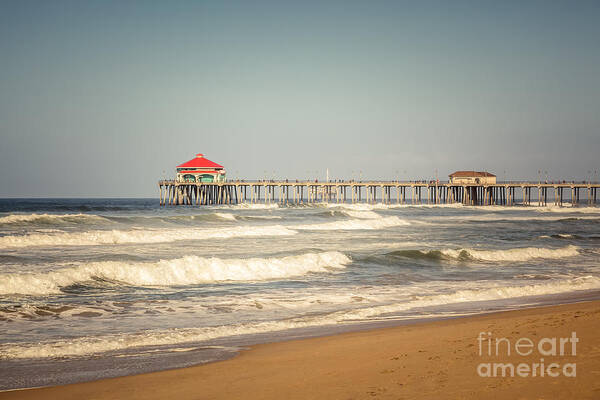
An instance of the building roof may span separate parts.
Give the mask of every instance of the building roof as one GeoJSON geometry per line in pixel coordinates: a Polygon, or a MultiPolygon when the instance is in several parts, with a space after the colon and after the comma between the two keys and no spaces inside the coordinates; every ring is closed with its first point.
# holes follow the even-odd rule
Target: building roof
{"type": "Polygon", "coordinates": [[[212,161],[204,158],[204,154],[198,153],[195,158],[177,166],[177,168],[207,168],[220,169],[224,168],[224,167],[212,161]]]}
{"type": "Polygon", "coordinates": [[[485,171],[457,171],[449,175],[449,177],[495,177],[495,175],[485,171]]]}
{"type": "Polygon", "coordinates": [[[222,173],[222,171],[212,170],[185,170],[181,171],[178,171],[178,173],[183,174],[215,174],[222,173]]]}

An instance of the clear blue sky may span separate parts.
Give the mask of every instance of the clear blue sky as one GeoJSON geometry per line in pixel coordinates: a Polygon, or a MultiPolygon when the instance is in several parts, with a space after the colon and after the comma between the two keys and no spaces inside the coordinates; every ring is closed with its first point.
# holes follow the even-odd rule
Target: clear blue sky
{"type": "Polygon", "coordinates": [[[600,1],[501,1],[336,1],[212,1],[2,1],[0,8],[0,196],[158,196],[156,181],[199,152],[227,167],[229,177],[261,178],[265,175],[290,178],[324,178],[326,167],[334,178],[350,178],[360,170],[364,178],[428,178],[461,169],[487,170],[514,178],[537,178],[538,170],[547,171],[550,178],[588,179],[588,171],[600,170],[600,1]]]}

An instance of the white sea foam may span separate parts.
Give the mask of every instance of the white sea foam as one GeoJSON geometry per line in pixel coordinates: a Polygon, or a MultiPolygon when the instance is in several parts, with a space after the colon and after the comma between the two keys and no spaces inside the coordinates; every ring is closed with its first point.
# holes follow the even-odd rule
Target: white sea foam
{"type": "MultiPolygon", "coordinates": [[[[441,216],[423,217],[430,221],[436,221],[436,223],[442,223],[449,221],[491,221],[529,221],[533,220],[546,221],[562,221],[571,218],[579,220],[596,220],[600,219],[600,216],[586,215],[575,215],[571,216],[567,215],[551,215],[542,213],[538,213],[527,215],[507,215],[503,213],[488,213],[490,214],[470,215],[455,215],[441,216]]],[[[490,209],[489,211],[494,211],[490,209]]]]}
{"type": "Polygon", "coordinates": [[[585,239],[585,237],[577,236],[579,235],[558,233],[559,234],[549,235],[543,235],[539,236],[539,238],[548,239],[554,239],[558,238],[563,239],[585,239]]]}
{"type": "Polygon", "coordinates": [[[600,214],[600,208],[596,207],[566,207],[551,206],[547,207],[535,207],[535,211],[539,212],[562,213],[569,213],[600,214]]]}
{"type": "Polygon", "coordinates": [[[394,204],[388,205],[388,207],[393,208],[407,208],[411,207],[418,208],[465,208],[470,207],[459,203],[437,204],[411,204],[407,203],[405,204],[394,204]]]}
{"type": "Polygon", "coordinates": [[[26,304],[21,304],[17,307],[4,307],[0,308],[0,321],[4,320],[13,321],[25,321],[40,320],[44,318],[67,318],[71,317],[80,318],[92,318],[109,315],[111,310],[108,310],[106,305],[99,306],[57,304],[47,304],[37,305],[24,303],[26,304]]]}
{"type": "Polygon", "coordinates": [[[65,232],[53,234],[45,234],[9,235],[0,237],[0,248],[17,248],[33,246],[74,246],[95,245],[169,242],[183,240],[256,236],[281,236],[297,234],[297,232],[280,225],[272,226],[239,226],[223,228],[203,229],[194,228],[178,229],[146,230],[100,230],[81,232],[65,232]]]}
{"type": "Polygon", "coordinates": [[[353,218],[364,219],[377,219],[382,218],[382,216],[372,211],[358,211],[346,210],[348,211],[343,211],[344,214],[348,216],[353,218]]]}
{"type": "Polygon", "coordinates": [[[403,311],[419,307],[427,307],[466,302],[481,301],[487,301],[511,298],[554,294],[584,290],[600,289],[600,278],[593,276],[580,277],[567,279],[559,279],[540,284],[513,286],[503,286],[500,284],[494,287],[487,287],[479,289],[470,289],[460,290],[450,294],[443,294],[423,296],[419,296],[410,302],[397,304],[372,307],[348,312],[344,312],[344,319],[365,319],[383,314],[403,311]]]}
{"type": "Polygon", "coordinates": [[[279,204],[277,203],[238,203],[240,204],[229,206],[224,206],[227,208],[233,208],[250,209],[255,210],[274,209],[279,208],[279,204]]]}
{"type": "Polygon", "coordinates": [[[97,215],[89,214],[39,214],[33,213],[35,214],[11,214],[0,218],[0,224],[11,224],[37,222],[47,223],[60,222],[74,222],[97,221],[106,221],[107,219],[97,215]]]}
{"type": "MultiPolygon", "coordinates": [[[[397,204],[393,203],[389,204],[377,203],[373,204],[363,203],[356,203],[352,204],[348,203],[325,203],[325,206],[331,208],[339,208],[358,211],[364,211],[381,210],[401,208],[461,208],[466,207],[459,203],[441,204],[397,204]]],[[[317,208],[322,205],[317,204],[317,208]]]]}
{"type": "Polygon", "coordinates": [[[340,221],[318,224],[310,224],[293,226],[292,229],[305,230],[371,230],[380,229],[397,226],[405,226],[411,224],[407,221],[395,216],[390,217],[384,217],[376,219],[357,219],[340,221]]]}
{"type": "Polygon", "coordinates": [[[556,259],[575,256],[579,255],[579,247],[570,245],[562,248],[553,249],[532,247],[522,248],[515,248],[503,250],[489,250],[467,249],[445,249],[440,251],[444,255],[453,258],[462,258],[466,257],[486,261],[514,261],[512,262],[526,261],[537,258],[552,259],[556,259]]]}
{"type": "MultiPolygon", "coordinates": [[[[387,208],[382,204],[378,204],[356,203],[352,204],[340,203],[325,203],[324,207],[333,208],[339,208],[347,210],[356,211],[371,211],[376,209],[380,209],[387,208]]],[[[323,205],[317,204],[317,207],[321,207],[323,205]]]]}
{"type": "Polygon", "coordinates": [[[44,273],[16,273],[0,275],[0,294],[16,294],[39,295],[59,293],[61,287],[97,279],[120,282],[132,285],[156,286],[184,285],[228,281],[255,281],[285,278],[304,275],[311,272],[324,272],[344,268],[351,260],[344,254],[337,252],[324,252],[322,253],[312,253],[276,258],[223,259],[219,258],[206,258],[195,256],[188,256],[180,258],[148,263],[104,262],[91,263],[44,273]]]}
{"type": "Polygon", "coordinates": [[[65,357],[80,356],[111,351],[116,351],[143,346],[176,345],[238,335],[279,331],[296,328],[337,324],[360,320],[365,320],[386,314],[393,314],[417,308],[476,301],[487,301],[536,295],[546,295],[583,290],[600,289],[600,278],[591,276],[558,280],[535,285],[486,287],[481,289],[466,289],[447,294],[419,296],[410,301],[335,312],[323,315],[312,315],[282,320],[210,327],[145,331],[133,334],[123,334],[76,338],[63,341],[51,341],[35,343],[8,343],[0,345],[0,358],[10,359],[27,358],[65,357]]]}
{"type": "Polygon", "coordinates": [[[234,221],[237,219],[235,215],[227,213],[215,213],[216,216],[221,219],[230,221],[234,221]]]}
{"type": "Polygon", "coordinates": [[[242,219],[254,220],[253,219],[259,220],[263,219],[264,220],[281,219],[283,218],[282,216],[274,215],[256,215],[258,216],[252,215],[246,215],[239,217],[242,219]]]}

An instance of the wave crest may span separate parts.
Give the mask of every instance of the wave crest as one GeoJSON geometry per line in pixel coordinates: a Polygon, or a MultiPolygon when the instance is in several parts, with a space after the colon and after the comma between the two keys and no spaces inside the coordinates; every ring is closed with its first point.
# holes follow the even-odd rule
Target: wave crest
{"type": "Polygon", "coordinates": [[[533,247],[523,248],[516,248],[504,250],[479,250],[471,249],[449,250],[441,250],[444,255],[454,258],[466,257],[484,261],[526,261],[537,258],[556,259],[575,256],[579,255],[579,248],[573,245],[555,249],[533,247]]]}
{"type": "Polygon", "coordinates": [[[348,216],[353,218],[364,219],[378,219],[382,218],[382,216],[373,211],[369,211],[367,210],[363,211],[359,211],[345,210],[347,211],[342,211],[342,213],[348,216]]]}
{"type": "Polygon", "coordinates": [[[567,207],[563,206],[562,207],[558,206],[549,206],[534,208],[538,212],[565,213],[579,213],[600,214],[600,209],[596,207],[579,207],[570,205],[572,206],[567,207]]]}
{"type": "Polygon", "coordinates": [[[11,235],[0,237],[0,248],[17,248],[35,246],[76,246],[118,244],[151,243],[169,242],[181,240],[188,240],[214,238],[225,238],[255,236],[283,236],[296,234],[297,232],[280,225],[272,226],[240,226],[223,228],[203,229],[192,228],[188,229],[154,230],[131,230],[127,231],[117,230],[101,230],[81,232],[65,232],[50,234],[42,234],[38,233],[23,235],[11,235]]]}
{"type": "Polygon", "coordinates": [[[496,262],[505,261],[519,262],[539,258],[552,259],[556,259],[575,256],[579,255],[579,247],[571,245],[565,247],[556,249],[531,247],[525,248],[518,248],[498,250],[457,249],[425,250],[400,250],[389,253],[389,255],[416,259],[430,259],[435,260],[448,259],[463,260],[475,259],[475,260],[496,262]]]}
{"type": "Polygon", "coordinates": [[[0,218],[0,224],[38,223],[44,223],[46,224],[66,222],[77,223],[82,223],[90,221],[107,221],[107,219],[98,215],[88,214],[39,214],[33,213],[35,214],[11,214],[0,218]]]}
{"type": "Polygon", "coordinates": [[[304,275],[313,272],[326,272],[332,269],[340,269],[352,261],[344,253],[334,252],[311,253],[275,258],[226,259],[192,256],[147,263],[99,262],[86,264],[45,273],[27,274],[0,274],[0,294],[16,294],[39,295],[60,293],[62,288],[78,283],[93,280],[119,282],[131,285],[152,286],[162,286],[183,285],[229,281],[255,281],[285,278],[304,275]]]}
{"type": "Polygon", "coordinates": [[[409,222],[396,216],[392,216],[390,217],[383,217],[375,219],[355,219],[342,221],[338,221],[320,224],[310,224],[294,226],[293,229],[306,230],[371,230],[397,226],[406,226],[411,224],[409,222]]]}

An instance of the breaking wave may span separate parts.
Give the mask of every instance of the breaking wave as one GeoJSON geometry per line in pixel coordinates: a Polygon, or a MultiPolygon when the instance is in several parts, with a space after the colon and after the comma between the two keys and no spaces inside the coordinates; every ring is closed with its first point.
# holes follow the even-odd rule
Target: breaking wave
{"type": "Polygon", "coordinates": [[[574,207],[572,206],[568,207],[564,207],[555,206],[551,207],[539,207],[535,208],[535,211],[540,212],[564,213],[581,213],[600,214],[600,208],[596,207],[574,207]]]}
{"type": "Polygon", "coordinates": [[[564,234],[560,233],[558,234],[546,235],[542,235],[537,238],[542,239],[579,239],[583,240],[587,239],[586,237],[574,234],[564,234]]]}
{"type": "Polygon", "coordinates": [[[11,214],[0,218],[0,224],[36,223],[47,224],[66,222],[75,223],[83,223],[92,221],[96,222],[101,221],[109,221],[105,218],[97,215],[89,214],[37,214],[11,214]]]}
{"type": "Polygon", "coordinates": [[[444,259],[467,260],[472,259],[484,261],[508,261],[517,262],[540,258],[549,259],[556,259],[575,256],[579,255],[579,247],[573,245],[555,249],[530,247],[526,248],[517,248],[501,250],[452,249],[432,250],[401,250],[388,253],[388,255],[417,259],[435,259],[439,260],[444,259]]]}
{"type": "Polygon", "coordinates": [[[75,246],[117,244],[152,243],[169,242],[183,240],[242,237],[255,236],[281,236],[297,234],[297,232],[280,225],[272,226],[239,226],[223,228],[203,229],[196,228],[163,230],[101,230],[81,232],[65,232],[49,234],[42,234],[38,233],[23,235],[9,235],[0,237],[0,248],[15,248],[35,246],[75,246]]]}
{"type": "Polygon", "coordinates": [[[428,250],[430,251],[422,250],[408,249],[406,250],[398,250],[388,253],[387,252],[387,256],[396,257],[400,257],[413,259],[436,260],[441,260],[446,258],[443,253],[439,250],[428,250]]]}
{"type": "Polygon", "coordinates": [[[329,218],[344,218],[369,219],[378,219],[382,218],[382,216],[373,211],[367,210],[357,210],[335,209],[331,209],[326,211],[315,214],[315,216],[329,218]]]}
{"type": "Polygon", "coordinates": [[[420,296],[404,303],[395,303],[335,312],[323,315],[311,315],[281,320],[254,323],[196,328],[152,330],[131,334],[121,334],[79,338],[62,341],[16,344],[9,343],[0,345],[0,358],[10,359],[25,358],[74,357],[145,346],[174,345],[204,341],[229,336],[279,331],[296,328],[330,325],[349,321],[366,320],[386,314],[392,314],[418,308],[477,301],[488,301],[537,295],[545,295],[600,288],[600,278],[591,276],[558,280],[536,285],[510,286],[502,286],[462,290],[447,294],[420,296]]]}
{"type": "Polygon", "coordinates": [[[568,234],[555,234],[557,235],[552,235],[553,238],[580,238],[582,237],[578,235],[568,234]]]}
{"type": "Polygon", "coordinates": [[[411,224],[409,222],[396,216],[384,217],[373,219],[355,219],[342,221],[338,221],[320,224],[310,224],[293,226],[292,229],[307,230],[371,230],[397,226],[406,226],[411,224]]]}
{"type": "Polygon", "coordinates": [[[283,217],[282,216],[272,215],[240,215],[235,217],[238,219],[245,220],[268,220],[279,219],[283,219],[283,217]]]}
{"type": "Polygon", "coordinates": [[[348,216],[353,218],[364,219],[377,219],[382,218],[380,215],[373,211],[358,211],[346,210],[348,211],[343,211],[342,213],[348,216]]]}
{"type": "Polygon", "coordinates": [[[525,261],[538,258],[555,259],[575,256],[579,255],[578,246],[567,246],[562,248],[554,249],[530,247],[526,248],[517,248],[505,250],[478,250],[472,249],[450,250],[443,250],[442,253],[453,258],[459,258],[465,255],[470,258],[485,261],[525,261]]]}
{"type": "Polygon", "coordinates": [[[223,212],[213,212],[211,213],[204,213],[188,215],[147,216],[117,216],[107,217],[106,219],[111,221],[128,224],[144,224],[157,222],[172,223],[184,223],[189,225],[190,222],[195,223],[201,223],[204,221],[218,222],[227,221],[250,220],[261,220],[282,219],[282,216],[262,215],[239,215],[223,212]]]}
{"type": "Polygon", "coordinates": [[[257,203],[238,203],[240,204],[229,206],[223,206],[219,208],[249,209],[254,210],[274,209],[279,208],[279,204],[277,203],[269,203],[265,204],[257,203]]]}
{"type": "Polygon", "coordinates": [[[278,279],[304,275],[313,272],[326,272],[332,269],[340,269],[352,261],[344,253],[334,252],[312,253],[276,258],[223,259],[192,256],[146,263],[100,262],[86,264],[45,273],[11,274],[0,275],[0,294],[13,294],[40,295],[60,293],[62,288],[78,283],[94,280],[125,283],[129,285],[150,286],[164,286],[183,285],[229,281],[254,281],[278,279]]]}
{"type": "Polygon", "coordinates": [[[216,216],[220,219],[230,221],[234,221],[237,219],[235,215],[227,213],[215,213],[215,217],[216,216]]]}
{"type": "Polygon", "coordinates": [[[396,203],[389,204],[377,203],[373,204],[363,203],[346,204],[342,203],[329,203],[325,205],[330,208],[339,208],[358,211],[363,211],[382,210],[402,208],[464,208],[465,206],[460,203],[440,204],[412,204],[408,203],[402,204],[394,204],[396,203]]]}
{"type": "Polygon", "coordinates": [[[595,221],[600,220],[600,216],[588,215],[576,215],[572,216],[564,215],[552,215],[541,213],[537,213],[534,215],[529,215],[525,216],[521,215],[507,215],[503,213],[488,213],[490,214],[474,215],[456,215],[440,216],[424,217],[428,220],[439,222],[457,221],[472,222],[501,222],[524,221],[562,222],[569,221],[577,221],[581,220],[590,221],[595,221]]]}
{"type": "Polygon", "coordinates": [[[221,220],[232,221],[236,221],[240,220],[245,221],[261,220],[265,220],[282,219],[282,216],[272,215],[237,215],[226,213],[222,213],[218,212],[214,214],[211,214],[221,220]]]}

